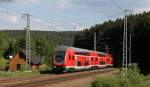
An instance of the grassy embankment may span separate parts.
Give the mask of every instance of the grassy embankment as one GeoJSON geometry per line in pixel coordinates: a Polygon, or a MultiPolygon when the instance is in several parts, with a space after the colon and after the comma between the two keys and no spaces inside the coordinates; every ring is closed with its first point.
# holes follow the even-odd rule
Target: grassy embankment
{"type": "Polygon", "coordinates": [[[95,80],[91,83],[91,87],[150,87],[150,75],[144,76],[144,75],[139,73],[139,71],[135,65],[132,66],[128,69],[121,69],[120,72],[115,75],[107,77],[95,78],[95,80]]]}
{"type": "Polygon", "coordinates": [[[27,76],[39,75],[41,74],[37,71],[28,72],[20,71],[18,72],[0,72],[0,78],[5,77],[14,77],[27,76]]]}

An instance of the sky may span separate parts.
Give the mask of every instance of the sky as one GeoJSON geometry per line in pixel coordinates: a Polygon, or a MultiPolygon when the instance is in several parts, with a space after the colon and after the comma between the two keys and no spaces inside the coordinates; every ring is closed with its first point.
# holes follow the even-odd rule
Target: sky
{"type": "Polygon", "coordinates": [[[25,26],[26,28],[26,16],[23,16],[23,14],[30,14],[30,22],[31,30],[50,31],[75,31],[82,30],[86,28],[90,28],[90,27],[103,22],[109,20],[109,19],[114,20],[118,18],[122,18],[124,16],[124,12],[122,12],[126,9],[129,10],[133,10],[133,14],[141,13],[145,11],[149,11],[150,9],[150,0],[0,0],[0,30],[22,30],[25,26]]]}

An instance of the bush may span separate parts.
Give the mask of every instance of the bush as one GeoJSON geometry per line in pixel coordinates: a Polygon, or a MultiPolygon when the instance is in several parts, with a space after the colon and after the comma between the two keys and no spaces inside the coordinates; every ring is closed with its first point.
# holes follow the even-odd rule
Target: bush
{"type": "Polygon", "coordinates": [[[0,70],[5,70],[5,69],[8,65],[8,60],[7,60],[2,57],[0,57],[0,70]]]}
{"type": "Polygon", "coordinates": [[[21,71],[30,71],[31,69],[31,68],[28,64],[27,66],[25,65],[21,65],[20,70],[21,71]]]}
{"type": "Polygon", "coordinates": [[[44,64],[43,64],[39,66],[39,70],[42,71],[47,71],[48,69],[48,67],[44,64]]]}
{"type": "Polygon", "coordinates": [[[98,78],[93,82],[92,83],[92,87],[120,87],[119,84],[119,78],[112,76],[113,77],[108,77],[98,78]]]}
{"type": "Polygon", "coordinates": [[[118,75],[110,77],[98,78],[95,80],[94,81],[91,86],[94,87],[149,87],[150,83],[150,76],[145,76],[139,73],[139,69],[138,69],[136,64],[131,65],[128,69],[121,69],[120,73],[118,75]]]}

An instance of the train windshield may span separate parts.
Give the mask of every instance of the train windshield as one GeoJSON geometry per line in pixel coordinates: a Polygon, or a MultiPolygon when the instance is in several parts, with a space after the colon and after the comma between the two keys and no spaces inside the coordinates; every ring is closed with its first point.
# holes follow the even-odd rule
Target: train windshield
{"type": "Polygon", "coordinates": [[[65,56],[65,52],[61,51],[57,51],[55,54],[55,61],[58,63],[63,63],[63,61],[65,56]]]}

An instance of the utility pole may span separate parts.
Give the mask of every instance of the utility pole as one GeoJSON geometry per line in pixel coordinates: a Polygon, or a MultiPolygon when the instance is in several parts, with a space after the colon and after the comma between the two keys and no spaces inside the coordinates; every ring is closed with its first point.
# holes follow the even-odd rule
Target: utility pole
{"type": "Polygon", "coordinates": [[[131,62],[132,54],[132,34],[130,32],[130,36],[128,37],[130,37],[129,46],[129,65],[131,65],[132,61],[131,62]]]}
{"type": "Polygon", "coordinates": [[[128,49],[127,42],[127,13],[126,15],[127,11],[128,10],[124,10],[125,14],[124,21],[124,26],[123,39],[123,58],[122,67],[128,68],[127,67],[127,59],[128,61],[127,56],[127,47],[128,49]]]}
{"type": "Polygon", "coordinates": [[[122,67],[127,69],[128,67],[128,32],[127,28],[128,24],[127,26],[128,21],[127,20],[128,12],[133,12],[133,10],[124,10],[125,14],[124,21],[124,26],[123,39],[123,58],[122,67]]]}
{"type": "Polygon", "coordinates": [[[94,32],[94,51],[96,51],[96,32],[94,32]]]}
{"type": "Polygon", "coordinates": [[[27,25],[25,29],[26,29],[26,67],[29,63],[29,67],[31,64],[31,60],[30,49],[31,51],[30,42],[30,14],[23,14],[23,18],[24,16],[27,20],[27,25]]]}
{"type": "Polygon", "coordinates": [[[106,52],[109,53],[109,48],[107,43],[106,46],[106,52]]]}

